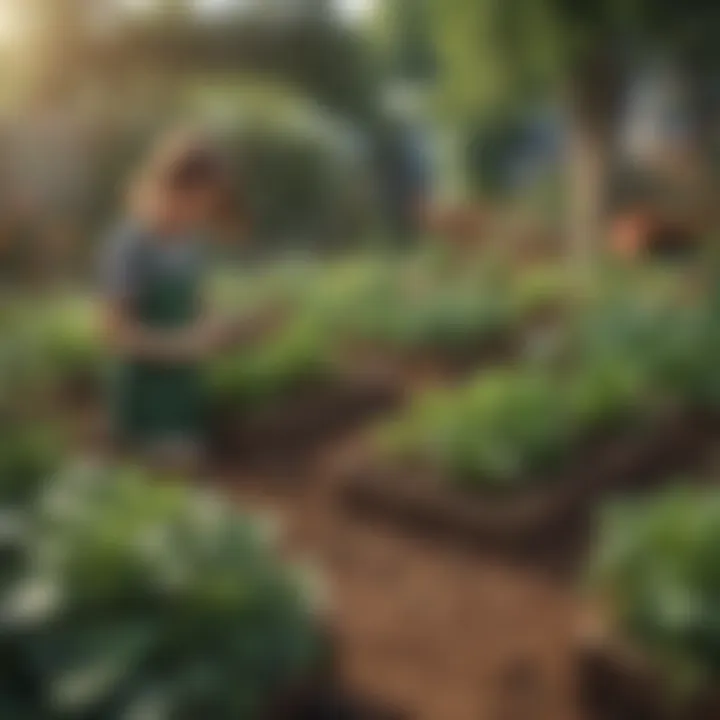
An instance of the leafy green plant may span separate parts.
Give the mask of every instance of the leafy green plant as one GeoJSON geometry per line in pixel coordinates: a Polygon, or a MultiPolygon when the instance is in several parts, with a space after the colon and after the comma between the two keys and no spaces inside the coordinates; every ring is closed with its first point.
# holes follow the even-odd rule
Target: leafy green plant
{"type": "Polygon", "coordinates": [[[380,440],[382,447],[393,455],[408,457],[424,457],[441,470],[453,481],[469,487],[510,488],[527,479],[529,473],[549,469],[558,462],[570,447],[577,433],[569,406],[558,397],[558,384],[547,374],[530,371],[500,370],[487,375],[462,389],[438,392],[421,398],[398,420],[383,429],[380,440]]]}
{"type": "Polygon", "coordinates": [[[214,362],[208,372],[208,385],[211,398],[216,402],[237,404],[243,412],[264,407],[278,401],[282,396],[328,375],[332,370],[327,336],[324,325],[311,316],[304,316],[290,323],[279,335],[267,342],[219,359],[214,362]]]}
{"type": "Polygon", "coordinates": [[[720,677],[720,567],[717,561],[717,549],[720,542],[720,494],[716,489],[675,487],[649,500],[629,502],[611,507],[604,516],[590,574],[590,587],[599,597],[619,632],[647,655],[648,660],[665,672],[668,688],[684,692],[717,687],[720,677]]]}
{"type": "Polygon", "coordinates": [[[718,407],[720,403],[720,386],[715,369],[720,358],[720,325],[708,307],[701,303],[690,304],[677,302],[672,296],[644,296],[637,294],[631,298],[616,298],[593,308],[579,318],[568,334],[573,361],[582,364],[596,363],[599,358],[623,357],[626,364],[645,376],[657,394],[682,405],[718,407]]]}
{"type": "Polygon", "coordinates": [[[465,350],[501,334],[512,322],[512,314],[508,296],[496,283],[473,278],[473,282],[447,278],[439,278],[416,272],[416,274],[389,276],[380,279],[346,314],[342,331],[348,338],[404,351],[441,351],[451,353],[465,350]]]}
{"type": "Polygon", "coordinates": [[[440,469],[450,480],[468,487],[497,488],[516,488],[518,483],[549,474],[558,469],[580,443],[606,432],[619,431],[649,414],[651,387],[645,369],[621,356],[610,355],[565,373],[540,365],[528,364],[483,374],[474,381],[460,387],[431,393],[422,397],[398,419],[388,424],[380,434],[381,449],[394,456],[424,458],[440,469]]]}
{"type": "Polygon", "coordinates": [[[85,467],[62,473],[40,494],[33,517],[33,531],[25,536],[24,566],[3,586],[0,634],[4,667],[26,679],[22,684],[0,685],[0,705],[16,704],[30,709],[26,717],[70,720],[97,720],[108,718],[252,718],[261,717],[281,695],[306,680],[318,661],[319,645],[313,611],[301,582],[275,560],[263,529],[207,493],[164,482],[155,482],[136,471],[85,467]]]}
{"type": "Polygon", "coordinates": [[[3,331],[0,343],[0,403],[6,399],[14,405],[19,398],[22,404],[31,405],[46,399],[51,388],[77,380],[92,382],[98,380],[103,370],[105,357],[95,323],[95,308],[91,298],[81,295],[18,301],[8,312],[11,318],[3,331]]]}
{"type": "Polygon", "coordinates": [[[59,300],[43,310],[37,321],[39,351],[42,355],[49,372],[62,378],[73,377],[98,377],[102,369],[103,357],[103,348],[97,331],[95,317],[96,309],[91,298],[79,296],[59,300]]]}
{"type": "Polygon", "coordinates": [[[539,310],[552,309],[579,300],[581,296],[580,282],[562,265],[554,264],[537,268],[520,274],[513,284],[512,291],[512,304],[516,313],[522,316],[529,315],[539,310]]]}
{"type": "Polygon", "coordinates": [[[8,416],[0,420],[0,507],[10,508],[25,507],[34,501],[40,489],[40,484],[48,479],[59,464],[63,455],[63,444],[57,430],[46,423],[22,421],[15,417],[8,416]]]}

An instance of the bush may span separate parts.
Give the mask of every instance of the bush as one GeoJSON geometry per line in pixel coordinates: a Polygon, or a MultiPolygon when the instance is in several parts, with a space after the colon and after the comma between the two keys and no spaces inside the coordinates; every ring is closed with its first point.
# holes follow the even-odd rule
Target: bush
{"type": "Polygon", "coordinates": [[[0,403],[23,409],[41,406],[52,390],[78,380],[91,383],[98,382],[103,371],[105,356],[95,324],[95,308],[91,297],[73,295],[37,301],[23,301],[14,306],[10,312],[11,318],[0,343],[0,403]]]}
{"type": "Polygon", "coordinates": [[[0,707],[21,706],[29,717],[93,720],[104,718],[260,718],[281,695],[309,677],[318,659],[319,645],[311,610],[300,585],[277,563],[259,526],[240,517],[227,504],[204,493],[167,483],[152,482],[139,472],[84,468],[62,473],[40,495],[31,515],[32,531],[22,536],[23,561],[11,580],[3,583],[0,635],[5,673],[0,684],[0,707]]]}
{"type": "Polygon", "coordinates": [[[6,416],[0,420],[0,508],[24,508],[35,499],[40,489],[41,483],[47,480],[59,465],[63,454],[62,441],[56,429],[47,424],[23,422],[12,416],[6,416]]]}
{"type": "Polygon", "coordinates": [[[43,351],[47,354],[47,361],[58,365],[61,371],[91,371],[98,366],[101,356],[101,346],[97,331],[96,308],[91,298],[81,297],[71,297],[54,305],[44,317],[41,325],[44,341],[43,351]]]}
{"type": "Polygon", "coordinates": [[[720,679],[720,569],[717,560],[717,550],[720,543],[720,493],[716,490],[683,487],[670,490],[648,501],[621,504],[613,507],[604,516],[592,565],[591,588],[599,597],[622,635],[641,649],[666,675],[667,687],[682,691],[716,688],[720,679]]]}

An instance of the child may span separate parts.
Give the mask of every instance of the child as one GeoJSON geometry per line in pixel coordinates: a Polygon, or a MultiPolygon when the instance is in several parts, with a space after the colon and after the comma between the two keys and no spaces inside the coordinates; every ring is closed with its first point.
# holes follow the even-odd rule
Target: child
{"type": "Polygon", "coordinates": [[[207,316],[202,299],[203,255],[201,241],[225,199],[226,178],[221,161],[209,143],[198,135],[180,133],[167,137],[152,153],[132,188],[128,220],[114,233],[104,256],[104,328],[106,340],[115,362],[111,388],[111,413],[116,437],[125,447],[149,453],[152,459],[173,467],[193,465],[199,458],[203,429],[202,365],[208,358],[242,340],[249,328],[243,324],[222,322],[207,316]]]}

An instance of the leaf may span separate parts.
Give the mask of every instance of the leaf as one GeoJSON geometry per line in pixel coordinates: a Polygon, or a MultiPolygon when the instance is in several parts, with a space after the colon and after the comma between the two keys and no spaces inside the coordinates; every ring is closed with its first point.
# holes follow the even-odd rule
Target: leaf
{"type": "Polygon", "coordinates": [[[0,624],[5,628],[11,628],[16,631],[24,629],[33,629],[47,625],[61,614],[66,606],[67,598],[61,582],[56,578],[49,576],[31,576],[13,586],[4,597],[0,606],[0,624]]]}
{"type": "Polygon", "coordinates": [[[160,638],[160,632],[155,623],[144,621],[121,620],[111,625],[95,625],[91,622],[83,627],[66,627],[52,633],[44,640],[38,641],[34,648],[47,675],[50,697],[54,707],[63,712],[85,712],[116,694],[121,686],[140,670],[150,651],[160,638]]]}

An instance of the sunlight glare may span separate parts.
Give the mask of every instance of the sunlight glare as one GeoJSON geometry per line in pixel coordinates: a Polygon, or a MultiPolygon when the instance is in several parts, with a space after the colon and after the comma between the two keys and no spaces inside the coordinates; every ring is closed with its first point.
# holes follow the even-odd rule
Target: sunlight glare
{"type": "Polygon", "coordinates": [[[20,10],[20,5],[17,0],[0,0],[0,47],[6,47],[16,43],[22,31],[23,25],[23,14],[20,10]]]}

